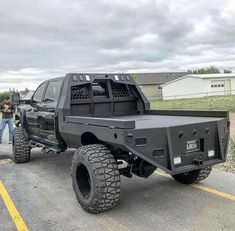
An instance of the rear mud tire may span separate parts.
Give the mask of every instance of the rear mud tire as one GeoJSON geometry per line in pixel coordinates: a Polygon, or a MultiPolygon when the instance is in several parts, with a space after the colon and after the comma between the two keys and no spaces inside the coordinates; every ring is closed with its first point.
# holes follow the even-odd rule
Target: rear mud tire
{"type": "Polygon", "coordinates": [[[13,133],[13,140],[12,144],[13,154],[13,161],[16,163],[22,163],[29,162],[30,160],[31,150],[30,148],[28,139],[24,135],[22,127],[15,127],[13,133]]]}
{"type": "Polygon", "coordinates": [[[212,167],[210,166],[205,167],[205,168],[192,171],[180,174],[175,175],[171,176],[177,181],[180,183],[185,184],[191,184],[197,182],[199,182],[207,178],[211,172],[212,171],[212,167]]]}
{"type": "Polygon", "coordinates": [[[73,188],[79,203],[84,210],[89,213],[99,213],[112,208],[118,203],[120,194],[120,177],[118,168],[116,160],[107,147],[101,144],[93,144],[91,145],[87,145],[80,148],[75,152],[72,163],[71,172],[73,188]]]}

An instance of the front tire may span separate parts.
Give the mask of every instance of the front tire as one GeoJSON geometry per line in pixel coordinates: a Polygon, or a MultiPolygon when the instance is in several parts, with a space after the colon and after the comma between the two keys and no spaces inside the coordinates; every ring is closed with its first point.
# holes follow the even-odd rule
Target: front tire
{"type": "Polygon", "coordinates": [[[92,145],[87,145],[80,148],[75,152],[72,163],[71,171],[73,188],[76,195],[77,199],[81,206],[86,212],[93,213],[99,213],[112,208],[117,204],[119,200],[120,190],[120,177],[118,168],[117,163],[114,157],[106,146],[99,144],[94,144],[92,145]]]}
{"type": "Polygon", "coordinates": [[[171,176],[180,183],[185,184],[192,184],[192,183],[201,181],[207,178],[212,170],[212,167],[210,166],[205,167],[205,168],[192,171],[179,174],[171,176]]]}
{"type": "Polygon", "coordinates": [[[30,159],[31,152],[28,140],[24,135],[22,127],[15,127],[13,133],[13,140],[12,144],[13,154],[13,161],[16,163],[24,163],[29,161],[30,159]]]}

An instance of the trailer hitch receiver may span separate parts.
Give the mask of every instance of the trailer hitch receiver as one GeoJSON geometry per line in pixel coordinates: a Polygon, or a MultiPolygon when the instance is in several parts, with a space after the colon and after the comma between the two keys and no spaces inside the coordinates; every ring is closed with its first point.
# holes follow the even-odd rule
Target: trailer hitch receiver
{"type": "Polygon", "coordinates": [[[203,160],[199,159],[194,159],[193,161],[193,165],[194,164],[198,166],[204,165],[203,164],[203,160]]]}

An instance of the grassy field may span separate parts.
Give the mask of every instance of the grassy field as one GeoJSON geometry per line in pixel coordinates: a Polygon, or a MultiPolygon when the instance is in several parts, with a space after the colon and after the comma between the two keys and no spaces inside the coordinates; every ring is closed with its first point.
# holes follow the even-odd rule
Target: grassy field
{"type": "Polygon", "coordinates": [[[188,99],[168,100],[151,100],[151,109],[195,109],[202,110],[200,109],[213,110],[227,110],[231,112],[235,112],[235,95],[230,95],[228,96],[214,96],[198,98],[188,99]]]}

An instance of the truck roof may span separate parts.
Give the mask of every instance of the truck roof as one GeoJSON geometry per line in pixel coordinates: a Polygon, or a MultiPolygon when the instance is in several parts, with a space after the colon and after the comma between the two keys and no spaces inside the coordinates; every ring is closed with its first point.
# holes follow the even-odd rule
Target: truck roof
{"type": "Polygon", "coordinates": [[[77,72],[78,73],[73,72],[71,73],[66,73],[65,76],[52,78],[46,80],[41,83],[43,83],[49,81],[57,80],[59,79],[63,79],[67,77],[68,76],[77,76],[79,79],[79,76],[91,76],[95,77],[94,76],[98,78],[102,78],[102,77],[106,79],[107,78],[114,76],[119,76],[117,77],[123,78],[120,76],[123,76],[125,78],[133,77],[133,75],[129,73],[87,73],[79,72],[81,73],[77,72]]]}
{"type": "Polygon", "coordinates": [[[57,77],[48,79],[43,81],[42,83],[49,81],[51,81],[65,78],[65,76],[61,77],[57,77]]]}

